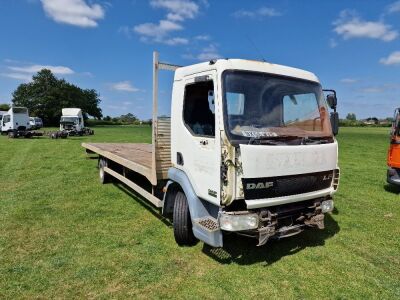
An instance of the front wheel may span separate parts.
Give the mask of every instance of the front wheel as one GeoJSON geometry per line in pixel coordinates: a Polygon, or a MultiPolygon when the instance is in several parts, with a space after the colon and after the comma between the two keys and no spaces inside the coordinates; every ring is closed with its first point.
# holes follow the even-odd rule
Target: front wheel
{"type": "Polygon", "coordinates": [[[8,138],[16,138],[17,136],[17,132],[14,130],[10,131],[8,133],[8,138]]]}
{"type": "Polygon", "coordinates": [[[178,245],[182,246],[189,245],[187,246],[194,245],[197,241],[197,240],[193,233],[192,226],[191,218],[188,204],[187,199],[184,193],[180,191],[176,193],[174,205],[173,216],[173,224],[175,241],[176,241],[178,245]]]}

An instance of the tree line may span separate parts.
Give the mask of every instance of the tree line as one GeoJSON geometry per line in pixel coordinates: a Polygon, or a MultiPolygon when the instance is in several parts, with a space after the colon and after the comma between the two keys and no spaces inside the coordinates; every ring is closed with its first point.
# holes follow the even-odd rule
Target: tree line
{"type": "MultiPolygon", "coordinates": [[[[32,82],[20,84],[12,95],[12,104],[16,106],[27,107],[31,116],[36,116],[41,117],[46,125],[58,125],[61,115],[62,108],[71,107],[81,108],[86,119],[89,115],[97,119],[102,119],[102,111],[99,105],[101,101],[96,90],[92,89],[83,89],[62,79],[57,79],[49,69],[43,69],[33,76],[32,82]]],[[[4,104],[0,110],[7,108],[4,104]]]]}

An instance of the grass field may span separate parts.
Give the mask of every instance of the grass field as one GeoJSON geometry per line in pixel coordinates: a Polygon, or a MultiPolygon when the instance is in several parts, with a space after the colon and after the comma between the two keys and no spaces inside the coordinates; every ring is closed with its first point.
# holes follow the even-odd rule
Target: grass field
{"type": "Polygon", "coordinates": [[[400,299],[400,198],[395,191],[386,185],[386,155],[388,144],[388,128],[342,128],[339,135],[340,151],[341,183],[335,199],[336,209],[326,220],[327,227],[324,231],[312,230],[288,239],[270,242],[262,247],[256,247],[253,240],[228,236],[223,249],[213,249],[200,243],[193,247],[179,247],[175,244],[171,224],[159,217],[156,210],[137,198],[120,184],[99,185],[95,160],[88,158],[79,144],[84,141],[131,142],[151,142],[150,128],[130,127],[96,127],[94,136],[69,138],[65,140],[51,140],[47,138],[11,140],[0,136],[0,299],[25,298],[249,298],[257,299],[270,298],[369,298],[400,299]]]}

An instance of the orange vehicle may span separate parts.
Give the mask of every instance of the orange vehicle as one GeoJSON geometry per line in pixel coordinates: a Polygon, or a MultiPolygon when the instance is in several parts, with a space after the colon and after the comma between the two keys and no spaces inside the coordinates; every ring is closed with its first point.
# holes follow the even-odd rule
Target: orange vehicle
{"type": "Polygon", "coordinates": [[[388,183],[400,186],[400,108],[397,108],[395,111],[391,132],[390,139],[390,147],[388,151],[387,163],[388,167],[387,176],[387,181],[388,183]]]}

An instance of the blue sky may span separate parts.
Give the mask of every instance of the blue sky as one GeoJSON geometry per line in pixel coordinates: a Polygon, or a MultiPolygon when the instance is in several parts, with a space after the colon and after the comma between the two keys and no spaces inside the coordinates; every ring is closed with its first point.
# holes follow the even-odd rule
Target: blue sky
{"type": "MultiPolygon", "coordinates": [[[[343,117],[349,112],[355,112],[358,118],[391,116],[394,108],[400,106],[400,1],[309,1],[283,0],[279,1],[177,0],[15,0],[0,2],[0,102],[10,102],[12,92],[20,83],[28,81],[34,72],[45,66],[53,70],[56,75],[85,88],[94,88],[101,94],[103,114],[114,116],[131,112],[144,119],[151,117],[151,100],[152,76],[151,63],[153,50],[159,50],[161,60],[181,65],[186,65],[218,57],[259,59],[263,58],[271,62],[302,68],[314,72],[320,79],[323,87],[336,89],[338,93],[339,111],[343,117]]],[[[172,74],[165,73],[160,76],[160,114],[169,114],[171,93],[172,74]]]]}

